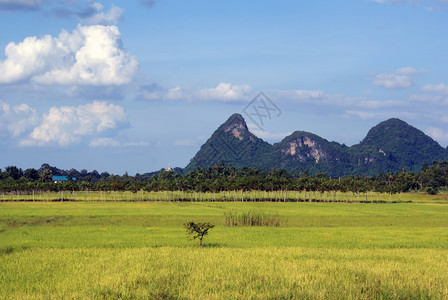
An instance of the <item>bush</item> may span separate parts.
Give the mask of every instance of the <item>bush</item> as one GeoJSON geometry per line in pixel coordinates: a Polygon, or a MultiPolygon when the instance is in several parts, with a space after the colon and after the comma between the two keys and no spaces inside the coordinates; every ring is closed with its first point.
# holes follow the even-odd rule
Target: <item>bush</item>
{"type": "Polygon", "coordinates": [[[438,189],[433,187],[427,187],[426,190],[427,194],[431,195],[435,195],[438,194],[438,189]]]}

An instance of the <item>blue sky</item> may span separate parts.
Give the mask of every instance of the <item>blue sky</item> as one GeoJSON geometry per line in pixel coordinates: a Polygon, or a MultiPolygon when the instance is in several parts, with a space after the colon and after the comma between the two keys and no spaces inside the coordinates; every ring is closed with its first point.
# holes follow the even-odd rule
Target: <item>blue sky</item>
{"type": "Polygon", "coordinates": [[[448,0],[246,1],[178,1],[162,0],[98,1],[64,0],[0,0],[0,167],[16,165],[24,169],[47,163],[65,169],[72,168],[134,174],[152,171],[171,166],[185,167],[213,131],[233,113],[242,113],[254,134],[273,144],[296,130],[311,131],[329,140],[352,145],[358,143],[372,126],[391,117],[398,117],[428,134],[446,148],[448,141],[448,0]],[[251,101],[262,91],[279,110],[259,126],[244,113],[258,103],[251,101]]]}

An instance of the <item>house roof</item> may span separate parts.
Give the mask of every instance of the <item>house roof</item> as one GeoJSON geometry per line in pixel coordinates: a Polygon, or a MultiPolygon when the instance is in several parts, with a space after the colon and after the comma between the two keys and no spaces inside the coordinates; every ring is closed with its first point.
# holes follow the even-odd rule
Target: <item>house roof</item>
{"type": "MultiPolygon", "coordinates": [[[[52,176],[52,180],[55,181],[67,181],[69,180],[67,176],[52,176]]],[[[78,180],[74,177],[72,177],[71,180],[75,181],[78,180]]]]}

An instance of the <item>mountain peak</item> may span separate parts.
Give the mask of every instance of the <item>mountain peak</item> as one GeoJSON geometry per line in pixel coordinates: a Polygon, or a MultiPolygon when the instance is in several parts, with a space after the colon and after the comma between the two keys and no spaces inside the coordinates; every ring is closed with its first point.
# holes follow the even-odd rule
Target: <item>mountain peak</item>
{"type": "Polygon", "coordinates": [[[199,168],[205,168],[217,163],[221,163],[230,164],[236,167],[242,167],[247,164],[257,167],[263,167],[263,161],[258,158],[270,150],[271,145],[258,138],[250,132],[244,119],[240,114],[235,113],[228,118],[212,135],[201,147],[197,154],[193,158],[186,168],[189,171],[199,168]]]}
{"type": "Polygon", "coordinates": [[[221,133],[223,131],[226,133],[230,133],[236,138],[240,140],[244,140],[244,137],[251,136],[251,134],[248,129],[247,124],[241,114],[235,113],[228,118],[218,129],[218,133],[221,133]]]}
{"type": "Polygon", "coordinates": [[[245,120],[241,114],[235,113],[231,115],[221,126],[242,125],[246,127],[247,127],[245,120]]]}
{"type": "Polygon", "coordinates": [[[416,144],[419,142],[422,143],[436,144],[436,142],[426,135],[420,130],[397,118],[391,118],[378,124],[369,130],[365,138],[362,140],[361,145],[368,146],[394,148],[402,146],[409,143],[416,144]]]}
{"type": "Polygon", "coordinates": [[[290,172],[306,172],[313,174],[320,172],[324,172],[331,176],[338,176],[360,174],[374,175],[386,172],[397,172],[404,168],[409,171],[419,171],[424,163],[430,163],[435,160],[448,160],[448,151],[420,130],[397,118],[392,118],[382,122],[371,128],[366,136],[360,144],[349,147],[335,142],[330,142],[315,134],[303,131],[296,131],[278,143],[270,145],[250,132],[242,115],[235,113],[224,122],[201,147],[184,171],[188,172],[200,168],[206,168],[218,163],[230,164],[236,168],[249,167],[254,167],[266,170],[282,168],[290,172]]]}

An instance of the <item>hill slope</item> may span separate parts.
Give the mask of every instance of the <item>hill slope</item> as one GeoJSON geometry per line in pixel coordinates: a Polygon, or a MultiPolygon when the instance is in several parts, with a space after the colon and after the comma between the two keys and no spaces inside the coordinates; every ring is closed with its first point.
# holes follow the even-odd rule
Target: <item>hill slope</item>
{"type": "Polygon", "coordinates": [[[308,132],[298,131],[284,138],[281,142],[271,145],[251,133],[248,129],[244,118],[238,114],[233,114],[228,120],[219,127],[200,149],[185,169],[186,173],[197,168],[206,168],[218,163],[230,164],[237,168],[246,167],[256,167],[264,170],[281,168],[291,172],[306,172],[313,174],[320,172],[324,172],[331,176],[356,175],[373,175],[381,173],[399,171],[404,168],[409,171],[419,171],[424,163],[431,163],[435,160],[448,160],[448,150],[443,148],[435,141],[421,131],[401,120],[393,118],[380,123],[371,129],[361,143],[350,147],[334,142],[330,142],[314,134],[308,132]]]}
{"type": "Polygon", "coordinates": [[[231,164],[238,169],[245,166],[251,166],[260,168],[264,168],[264,163],[259,158],[270,152],[272,147],[271,145],[254,135],[248,130],[247,125],[243,117],[239,114],[233,114],[226,122],[221,125],[203,145],[185,169],[186,173],[198,168],[204,168],[221,163],[231,164]]]}

